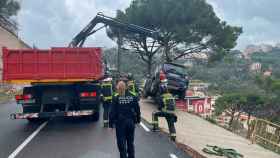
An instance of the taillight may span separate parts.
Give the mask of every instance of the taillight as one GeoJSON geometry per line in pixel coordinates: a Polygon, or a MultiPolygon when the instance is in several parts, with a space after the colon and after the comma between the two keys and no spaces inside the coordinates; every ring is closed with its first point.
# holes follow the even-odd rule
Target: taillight
{"type": "Polygon", "coordinates": [[[90,94],[87,92],[83,92],[79,95],[82,97],[89,97],[90,94]]]}
{"type": "Polygon", "coordinates": [[[166,79],[166,77],[165,73],[161,70],[160,72],[160,76],[158,77],[160,77],[160,81],[162,81],[166,79]]]}
{"type": "Polygon", "coordinates": [[[18,100],[22,100],[23,99],[23,95],[15,95],[15,99],[18,100]]]}
{"type": "Polygon", "coordinates": [[[96,97],[97,96],[96,92],[91,92],[90,95],[92,97],[96,97]]]}
{"type": "Polygon", "coordinates": [[[32,95],[30,94],[26,94],[28,95],[23,95],[23,99],[26,100],[28,100],[32,98],[32,95]]]}
{"type": "Polygon", "coordinates": [[[96,97],[97,95],[97,93],[95,92],[84,92],[80,93],[80,96],[83,97],[96,97]]]}

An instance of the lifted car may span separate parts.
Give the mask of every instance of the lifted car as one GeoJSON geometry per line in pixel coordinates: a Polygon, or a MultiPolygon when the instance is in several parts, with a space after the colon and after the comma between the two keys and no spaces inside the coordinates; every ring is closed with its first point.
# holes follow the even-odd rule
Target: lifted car
{"type": "Polygon", "coordinates": [[[185,67],[181,65],[173,63],[166,63],[162,64],[157,67],[153,76],[149,76],[145,83],[143,94],[144,97],[149,97],[147,96],[155,97],[159,96],[162,92],[160,90],[160,85],[163,81],[167,82],[167,87],[170,93],[171,93],[178,96],[178,97],[183,99],[185,97],[185,93],[188,87],[189,82],[185,67]]]}

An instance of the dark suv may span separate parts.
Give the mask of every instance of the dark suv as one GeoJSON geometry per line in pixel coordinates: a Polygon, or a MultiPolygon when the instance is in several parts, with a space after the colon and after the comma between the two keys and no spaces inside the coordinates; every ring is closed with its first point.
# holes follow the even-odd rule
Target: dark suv
{"type": "Polygon", "coordinates": [[[187,89],[189,81],[188,78],[185,67],[181,65],[172,63],[165,63],[160,65],[156,68],[155,73],[146,80],[143,94],[145,98],[146,97],[149,96],[153,97],[157,97],[160,93],[161,95],[160,89],[160,85],[164,80],[167,81],[167,87],[169,91],[173,94],[178,96],[179,98],[183,98],[185,97],[185,93],[187,89]]]}

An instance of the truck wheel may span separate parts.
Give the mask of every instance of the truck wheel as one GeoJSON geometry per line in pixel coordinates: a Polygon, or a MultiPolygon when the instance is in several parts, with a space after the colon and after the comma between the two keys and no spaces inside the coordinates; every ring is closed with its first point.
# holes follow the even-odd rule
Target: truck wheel
{"type": "Polygon", "coordinates": [[[143,91],[141,97],[145,99],[148,97],[147,92],[143,91]]]}
{"type": "Polygon", "coordinates": [[[95,122],[99,121],[99,114],[100,116],[99,112],[98,112],[94,113],[94,114],[90,116],[90,121],[91,119],[94,123],[95,122]]]}
{"type": "Polygon", "coordinates": [[[42,123],[50,119],[46,118],[27,118],[28,122],[33,124],[42,123]]]}
{"type": "Polygon", "coordinates": [[[37,118],[27,118],[27,119],[29,123],[36,124],[42,122],[42,120],[37,118]]]}

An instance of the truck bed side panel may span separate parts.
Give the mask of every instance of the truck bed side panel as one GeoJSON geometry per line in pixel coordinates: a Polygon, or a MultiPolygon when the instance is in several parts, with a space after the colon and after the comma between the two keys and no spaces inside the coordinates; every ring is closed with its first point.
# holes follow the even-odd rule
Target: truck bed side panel
{"type": "Polygon", "coordinates": [[[75,80],[96,79],[100,79],[103,75],[103,70],[101,50],[100,48],[53,48],[48,50],[30,49],[11,49],[3,48],[3,81],[9,81],[30,80],[38,82],[48,80],[75,80]]]}

